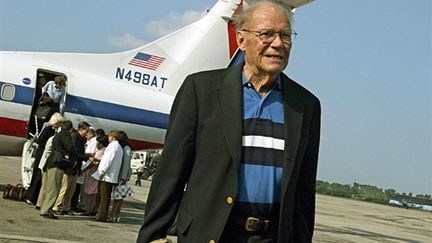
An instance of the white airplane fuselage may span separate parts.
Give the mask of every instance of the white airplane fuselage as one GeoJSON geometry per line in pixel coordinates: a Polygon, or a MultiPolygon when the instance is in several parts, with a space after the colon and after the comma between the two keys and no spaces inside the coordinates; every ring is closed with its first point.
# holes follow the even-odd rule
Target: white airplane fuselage
{"type": "MultiPolygon", "coordinates": [[[[165,130],[167,126],[168,114],[174,96],[162,92],[167,80],[163,77],[158,77],[158,74],[150,74],[144,70],[119,66],[112,69],[112,79],[89,71],[84,68],[69,67],[64,65],[58,65],[30,58],[35,53],[2,52],[2,70],[9,70],[6,72],[2,72],[0,84],[5,89],[14,89],[14,96],[12,100],[1,99],[0,122],[0,143],[4,142],[10,146],[0,145],[0,154],[20,154],[22,149],[19,145],[27,140],[30,127],[32,109],[36,102],[35,97],[37,74],[43,72],[53,72],[65,75],[67,79],[64,116],[76,125],[81,121],[86,121],[96,128],[102,128],[106,131],[117,129],[126,131],[132,139],[132,143],[137,149],[162,147],[165,130]]],[[[85,58],[82,59],[85,66],[85,58]]]]}
{"type": "Polygon", "coordinates": [[[187,74],[203,70],[227,67],[237,48],[233,28],[228,26],[228,21],[221,17],[231,17],[241,1],[219,1],[206,16],[194,23],[144,46],[130,51],[111,54],[50,53],[44,52],[0,52],[1,63],[0,76],[1,93],[0,98],[0,155],[21,155],[22,145],[29,137],[29,133],[36,133],[32,123],[33,115],[37,101],[36,93],[38,75],[42,73],[46,76],[63,75],[67,78],[64,117],[72,121],[75,126],[81,121],[86,121],[96,128],[103,128],[106,132],[116,129],[124,130],[129,136],[134,149],[162,148],[168,121],[168,116],[175,94],[187,74]]]}
{"type": "MultiPolygon", "coordinates": [[[[23,144],[34,134],[41,131],[35,129],[34,116],[39,96],[38,77],[41,73],[51,80],[58,74],[66,77],[66,91],[64,115],[65,119],[71,120],[76,128],[80,121],[87,121],[93,128],[103,128],[106,132],[116,129],[124,130],[129,136],[133,150],[162,148],[164,138],[168,123],[168,115],[175,95],[187,74],[199,71],[227,67],[237,52],[234,27],[228,19],[243,8],[243,0],[219,0],[209,12],[201,19],[183,28],[144,46],[128,51],[110,54],[97,54],[0,51],[0,155],[21,155],[23,144]]],[[[297,7],[305,4],[313,0],[282,0],[292,7],[297,7]]]]}

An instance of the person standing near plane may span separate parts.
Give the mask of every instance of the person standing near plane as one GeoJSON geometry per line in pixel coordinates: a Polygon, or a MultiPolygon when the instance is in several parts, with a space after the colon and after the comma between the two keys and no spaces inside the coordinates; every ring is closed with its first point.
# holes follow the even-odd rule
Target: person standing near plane
{"type": "Polygon", "coordinates": [[[91,176],[99,181],[98,186],[98,193],[96,203],[98,205],[97,218],[96,220],[102,222],[108,222],[108,213],[110,202],[110,197],[113,188],[118,182],[119,175],[122,163],[123,153],[123,149],[119,143],[120,133],[118,130],[112,130],[108,135],[109,143],[100,162],[97,171],[91,176]]]}
{"type": "Polygon", "coordinates": [[[129,139],[127,135],[124,131],[119,131],[120,135],[119,139],[119,143],[123,150],[122,162],[121,166],[118,181],[118,185],[114,186],[113,201],[114,199],[112,208],[111,213],[112,222],[120,222],[120,214],[123,202],[126,195],[130,193],[133,193],[130,187],[127,183],[130,179],[132,174],[131,163],[132,155],[132,151],[129,143],[129,139]]]}
{"type": "Polygon", "coordinates": [[[97,211],[96,198],[98,191],[97,192],[98,184],[98,180],[92,177],[92,174],[96,172],[105,150],[109,143],[107,135],[101,135],[96,138],[97,142],[97,149],[94,156],[90,157],[91,164],[85,172],[87,175],[85,178],[85,192],[88,196],[89,200],[86,206],[86,211],[83,215],[91,216],[96,215],[97,211]]]}
{"type": "Polygon", "coordinates": [[[315,187],[320,131],[320,102],[315,96],[282,73],[287,66],[295,32],[291,29],[291,13],[274,1],[261,1],[247,7],[235,18],[237,43],[245,56],[245,63],[225,69],[202,72],[188,76],[176,96],[171,112],[162,157],[152,183],[146,206],[144,221],[136,242],[166,242],[164,238],[177,213],[178,242],[302,242],[311,242],[314,228],[315,198],[315,187]]]}
{"type": "Polygon", "coordinates": [[[49,138],[55,135],[55,131],[60,125],[63,120],[63,116],[59,113],[54,113],[48,122],[48,125],[43,128],[40,134],[36,139],[35,142],[38,146],[36,150],[34,163],[33,164],[33,169],[31,182],[29,187],[26,193],[25,200],[27,204],[34,205],[37,203],[42,181],[42,173],[39,167],[39,163],[41,159],[44,152],[46,143],[49,138]]]}
{"type": "Polygon", "coordinates": [[[137,178],[135,182],[135,186],[137,186],[141,187],[142,183],[141,185],[141,179],[145,169],[145,165],[143,160],[142,160],[140,165],[139,166],[136,170],[137,174],[137,178]]]}
{"type": "Polygon", "coordinates": [[[43,182],[43,190],[45,195],[40,207],[40,216],[51,219],[57,219],[57,216],[54,215],[52,209],[56,201],[59,194],[62,183],[63,174],[65,169],[60,166],[57,162],[64,160],[68,160],[71,164],[68,166],[73,166],[74,161],[75,157],[75,152],[73,146],[71,137],[71,133],[73,130],[73,125],[71,121],[67,120],[62,122],[61,126],[61,131],[55,135],[52,141],[52,150],[50,155],[44,167],[47,173],[46,178],[43,182]]]}
{"type": "Polygon", "coordinates": [[[63,114],[65,102],[65,95],[66,93],[65,88],[65,84],[66,80],[64,76],[57,76],[54,78],[55,79],[48,82],[43,86],[41,90],[42,94],[39,100],[39,104],[42,105],[46,105],[50,107],[51,107],[51,109],[48,114],[46,119],[48,120],[55,112],[59,112],[59,113],[63,114]]]}
{"type": "Polygon", "coordinates": [[[88,194],[85,193],[85,187],[86,177],[91,177],[91,174],[88,174],[87,171],[88,166],[92,164],[89,157],[94,156],[97,149],[97,143],[95,129],[90,127],[87,132],[85,136],[86,140],[85,146],[85,154],[89,156],[88,159],[83,161],[79,170],[79,174],[77,178],[76,188],[73,196],[71,201],[71,205],[72,211],[81,212],[85,212],[85,208],[89,208],[85,205],[89,203],[89,199],[88,194]]]}
{"type": "MultiPolygon", "coordinates": [[[[39,210],[44,200],[46,195],[45,190],[46,186],[44,184],[47,180],[47,175],[45,167],[45,165],[52,151],[52,141],[55,135],[50,137],[47,141],[45,145],[45,148],[41,157],[38,168],[40,169],[42,173],[41,186],[38,197],[37,202],[35,206],[36,209],[39,210]]],[[[60,127],[59,127],[58,127],[54,129],[56,133],[60,132],[60,127]]],[[[56,112],[52,117],[56,116],[56,112]]],[[[61,121],[59,125],[60,126],[61,125],[61,121]]]]}
{"type": "Polygon", "coordinates": [[[77,205],[72,205],[72,198],[76,189],[77,179],[78,174],[79,176],[82,161],[86,160],[93,154],[86,154],[85,151],[86,135],[90,127],[90,124],[82,120],[78,125],[78,129],[72,131],[71,136],[74,152],[75,163],[73,167],[66,169],[64,172],[61,189],[55,204],[53,208],[54,212],[62,215],[66,214],[73,215],[71,208],[77,205]]]}

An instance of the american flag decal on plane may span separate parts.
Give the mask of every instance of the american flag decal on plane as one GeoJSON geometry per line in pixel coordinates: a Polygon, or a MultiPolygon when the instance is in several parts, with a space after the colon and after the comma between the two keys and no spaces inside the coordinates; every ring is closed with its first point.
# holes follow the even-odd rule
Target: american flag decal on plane
{"type": "Polygon", "coordinates": [[[157,70],[160,65],[164,62],[165,58],[154,55],[149,54],[140,52],[138,52],[134,57],[128,64],[152,70],[157,70]]]}

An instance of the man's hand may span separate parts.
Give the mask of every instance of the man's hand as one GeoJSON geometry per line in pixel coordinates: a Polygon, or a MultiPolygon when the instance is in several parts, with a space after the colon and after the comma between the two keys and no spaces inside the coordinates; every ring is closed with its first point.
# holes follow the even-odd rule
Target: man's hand
{"type": "Polygon", "coordinates": [[[52,99],[48,94],[49,93],[43,93],[39,99],[38,102],[40,105],[44,105],[49,102],[53,100],[52,99]]]}

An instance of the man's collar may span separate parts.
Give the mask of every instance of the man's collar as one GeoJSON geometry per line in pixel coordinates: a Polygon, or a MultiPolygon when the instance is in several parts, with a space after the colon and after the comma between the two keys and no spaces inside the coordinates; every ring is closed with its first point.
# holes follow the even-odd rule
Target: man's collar
{"type": "MultiPolygon", "coordinates": [[[[282,90],[281,79],[281,74],[280,74],[276,77],[275,84],[272,89],[281,90],[282,90]]],[[[253,87],[253,85],[246,77],[243,71],[242,73],[242,86],[245,87],[253,87]]]]}

